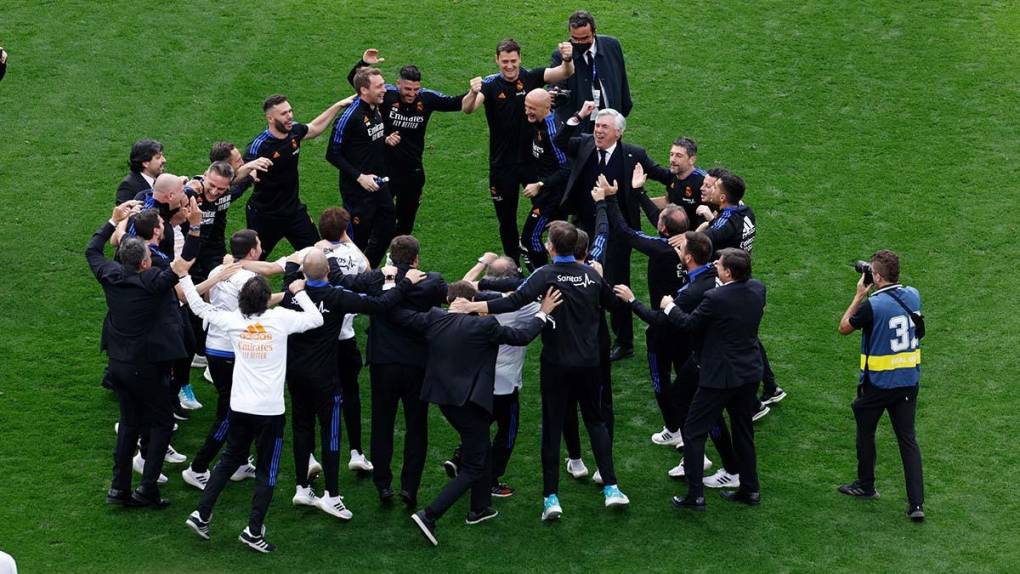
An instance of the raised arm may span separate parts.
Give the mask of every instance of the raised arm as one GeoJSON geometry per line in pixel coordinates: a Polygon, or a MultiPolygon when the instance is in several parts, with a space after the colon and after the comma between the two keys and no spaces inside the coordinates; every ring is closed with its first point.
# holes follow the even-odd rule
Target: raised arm
{"type": "Polygon", "coordinates": [[[561,42],[558,47],[561,58],[561,62],[559,66],[552,68],[546,68],[544,74],[544,81],[549,84],[555,84],[563,81],[573,75],[574,71],[574,66],[572,61],[573,55],[573,50],[571,42],[561,42]]]}
{"type": "Polygon", "coordinates": [[[462,112],[466,114],[471,114],[484,104],[485,98],[481,91],[483,82],[481,77],[473,77],[469,83],[469,90],[462,100],[462,112]]]}
{"type": "Polygon", "coordinates": [[[324,111],[311,122],[308,125],[308,131],[304,139],[313,139],[317,137],[326,130],[339,112],[353,103],[356,98],[354,94],[346,98],[335,103],[324,111]]]}
{"type": "Polygon", "coordinates": [[[494,320],[493,330],[490,334],[490,340],[495,343],[516,346],[525,346],[538,336],[545,324],[550,313],[562,303],[562,293],[557,289],[550,287],[547,291],[538,312],[522,327],[514,327],[500,324],[494,320]]]}

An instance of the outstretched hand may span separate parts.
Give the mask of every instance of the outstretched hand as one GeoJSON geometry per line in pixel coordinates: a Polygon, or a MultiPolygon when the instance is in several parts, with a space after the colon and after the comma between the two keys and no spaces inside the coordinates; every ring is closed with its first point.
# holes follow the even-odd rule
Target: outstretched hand
{"type": "Polygon", "coordinates": [[[621,284],[613,287],[613,290],[617,297],[625,302],[629,302],[635,299],[635,297],[631,289],[627,285],[621,284]]]}

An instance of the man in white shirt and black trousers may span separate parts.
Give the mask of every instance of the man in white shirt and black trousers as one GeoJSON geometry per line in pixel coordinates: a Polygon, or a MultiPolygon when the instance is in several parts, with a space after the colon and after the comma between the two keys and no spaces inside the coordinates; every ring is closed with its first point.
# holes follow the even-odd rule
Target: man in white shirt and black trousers
{"type": "Polygon", "coordinates": [[[267,309],[272,292],[268,283],[261,275],[249,279],[241,290],[236,311],[224,311],[206,303],[197,292],[188,274],[192,261],[178,259],[172,264],[191,308],[201,318],[228,331],[236,358],[230,404],[230,423],[225,450],[205,488],[197,510],[192,513],[185,523],[203,539],[209,539],[212,510],[229,478],[246,459],[251,443],[255,442],[257,455],[255,493],[248,525],[239,538],[241,542],[259,552],[272,552],[276,547],[265,540],[264,519],[268,509],[276,482],[282,452],[285,421],[284,386],[288,336],[322,326],[323,316],[304,291],[304,280],[293,281],[289,288],[302,312],[279,308],[267,309]]]}

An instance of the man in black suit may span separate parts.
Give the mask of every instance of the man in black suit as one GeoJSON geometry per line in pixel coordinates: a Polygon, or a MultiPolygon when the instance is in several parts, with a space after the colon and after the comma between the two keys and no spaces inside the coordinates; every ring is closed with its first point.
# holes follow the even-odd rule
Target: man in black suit
{"type": "Polygon", "coordinates": [[[177,283],[177,276],[168,269],[153,269],[149,248],[141,238],[127,237],[119,247],[119,263],[105,258],[103,248],[119,222],[127,218],[138,204],[129,202],[116,207],[110,220],[94,234],[86,250],[86,258],[93,273],[104,289],[109,311],[104,321],[101,343],[109,358],[109,377],[120,402],[120,418],[113,470],[113,480],[107,496],[107,503],[129,506],[153,506],[161,509],[169,503],[161,498],[157,483],[173,427],[172,404],[176,394],[170,382],[170,367],[172,362],[187,355],[174,287],[177,283]],[[137,490],[131,491],[132,457],[140,434],[150,432],[142,480],[137,490]]]}
{"type": "Polygon", "coordinates": [[[706,292],[700,304],[692,313],[684,312],[671,297],[662,297],[661,306],[672,324],[701,341],[701,346],[696,351],[700,367],[699,386],[695,394],[684,426],[685,452],[684,460],[688,489],[686,497],[673,497],[673,504],[680,508],[704,510],[703,458],[706,438],[724,410],[729,413],[741,486],[734,492],[722,492],[724,498],[754,506],[760,504],[760,489],[757,474],[752,418],[757,409],[756,387],[763,370],[758,339],[758,331],[766,300],[764,284],[751,278],[751,259],[749,254],[741,249],[729,248],[717,252],[719,256],[715,264],[720,286],[706,292]]]}
{"type": "MultiPolygon", "coordinates": [[[[436,522],[467,490],[471,489],[471,504],[466,523],[476,524],[494,517],[498,514],[491,506],[491,467],[489,429],[492,419],[496,358],[501,344],[525,346],[541,332],[547,317],[560,303],[559,291],[549,288],[539,310],[527,325],[519,329],[503,325],[493,316],[481,317],[452,309],[448,312],[436,307],[422,314],[403,309],[390,312],[394,319],[405,328],[422,333],[428,342],[429,359],[421,394],[422,399],[438,405],[446,418],[459,434],[462,458],[457,476],[448,483],[430,505],[411,516],[429,543],[437,545],[436,522]]],[[[449,286],[447,300],[451,301],[460,298],[470,302],[478,293],[469,281],[459,281],[449,286]]]]}
{"type": "MultiPolygon", "coordinates": [[[[630,185],[635,165],[640,164],[649,176],[664,183],[669,180],[670,174],[668,170],[657,165],[650,159],[643,148],[622,142],[621,138],[626,128],[626,118],[613,108],[598,111],[593,135],[579,133],[581,123],[596,110],[594,102],[589,101],[584,103],[580,112],[570,117],[556,137],[555,143],[572,161],[570,173],[561,204],[561,212],[572,214],[572,220],[590,236],[595,237],[596,206],[590,193],[600,175],[604,175],[609,182],[618,186],[617,199],[627,224],[633,229],[640,230],[640,207],[638,199],[630,185]]],[[[629,284],[631,247],[626,241],[616,240],[611,235],[605,249],[605,279],[610,284],[629,284]]],[[[610,322],[617,339],[609,357],[614,361],[633,355],[633,329],[631,312],[627,307],[610,311],[610,322]]]]}
{"type": "MultiPolygon", "coordinates": [[[[575,73],[558,85],[571,91],[568,101],[557,108],[557,114],[562,122],[566,122],[570,116],[580,110],[585,101],[594,101],[598,109],[616,108],[625,117],[629,115],[632,105],[622,48],[616,38],[604,35],[596,35],[596,26],[594,18],[589,12],[581,10],[573,13],[567,21],[573,50],[575,73]]],[[[552,53],[551,66],[558,66],[562,60],[559,51],[552,53]]],[[[581,128],[584,133],[591,133],[594,128],[593,122],[585,121],[581,128]]]]}
{"type": "Polygon", "coordinates": [[[138,194],[152,189],[156,178],[163,173],[166,160],[162,144],[157,140],[146,139],[135,142],[132,147],[129,162],[130,172],[123,179],[118,186],[116,194],[116,205],[134,199],[138,194]]]}

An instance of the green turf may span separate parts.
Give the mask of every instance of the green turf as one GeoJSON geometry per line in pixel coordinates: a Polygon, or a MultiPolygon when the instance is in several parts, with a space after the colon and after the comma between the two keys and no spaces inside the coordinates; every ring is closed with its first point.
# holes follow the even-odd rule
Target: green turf
{"type": "MultiPolygon", "coordinates": [[[[427,548],[401,509],[380,509],[370,482],[343,473],[341,487],[356,518],[344,526],[316,511],[291,508],[293,478],[288,454],[267,523],[277,554],[256,557],[235,542],[246,516],[252,485],[229,485],[216,509],[212,542],[200,542],[182,524],[199,497],[169,464],[171,508],[163,512],[125,512],[102,504],[109,477],[116,403],[98,384],[105,359],[97,351],[104,300],[81,255],[89,235],[107,218],[131,141],[148,136],[164,141],[172,173],[200,173],[210,143],[223,138],[244,144],[265,127],[258,106],[267,93],[285,92],[304,122],[349,92],[342,77],[366,46],[383,50],[387,79],[406,61],[420,65],[427,86],[453,93],[466,88],[469,77],[495,72],[491,49],[506,34],[521,40],[525,65],[541,65],[564,34],[568,6],[530,1],[505,6],[480,2],[128,4],[14,2],[4,4],[0,41],[11,53],[9,74],[0,85],[0,237],[2,362],[0,389],[0,549],[15,555],[24,572],[104,571],[123,572],[350,569],[357,571],[1008,571],[1020,563],[1013,470],[1017,468],[1015,368],[1018,320],[1012,277],[1018,214],[1012,191],[1018,176],[1020,85],[1020,13],[1013,2],[593,3],[600,30],[622,39],[635,103],[626,137],[664,163],[668,143],[681,132],[700,141],[702,167],[724,163],[746,177],[759,224],[754,271],[770,288],[763,336],[780,383],[791,395],[756,427],[764,503],[759,509],[734,508],[712,497],[705,515],[678,514],[667,501],[682,488],[664,475],[678,457],[647,440],[660,424],[641,357],[614,366],[617,412],[616,466],[632,508],[609,514],[592,484],[563,481],[564,519],[554,526],[539,522],[541,485],[538,447],[537,350],[532,348],[524,387],[521,436],[507,478],[518,494],[497,504],[502,516],[477,528],[462,526],[463,502],[440,523],[440,548],[427,548]],[[849,262],[884,246],[902,254],[905,280],[921,289],[929,324],[918,427],[925,463],[928,523],[907,523],[900,463],[887,422],[879,431],[879,502],[850,501],[833,490],[854,475],[853,423],[849,405],[854,389],[857,337],[839,338],[834,328],[854,289],[849,262]]],[[[428,138],[426,198],[416,231],[423,241],[423,266],[456,278],[482,251],[498,249],[495,220],[486,189],[486,130],[482,115],[435,115],[428,138]]],[[[301,167],[303,196],[314,214],[337,201],[336,172],[324,159],[325,137],[306,143],[301,167]]],[[[422,498],[433,496],[446,480],[438,465],[453,445],[453,433],[435,412],[422,498]]],[[[211,419],[215,393],[196,374],[196,391],[207,405],[174,439],[179,450],[193,456],[211,419]]],[[[634,291],[644,295],[644,263],[635,256],[634,291]]],[[[244,223],[240,205],[231,214],[232,229],[244,223]]]]}

